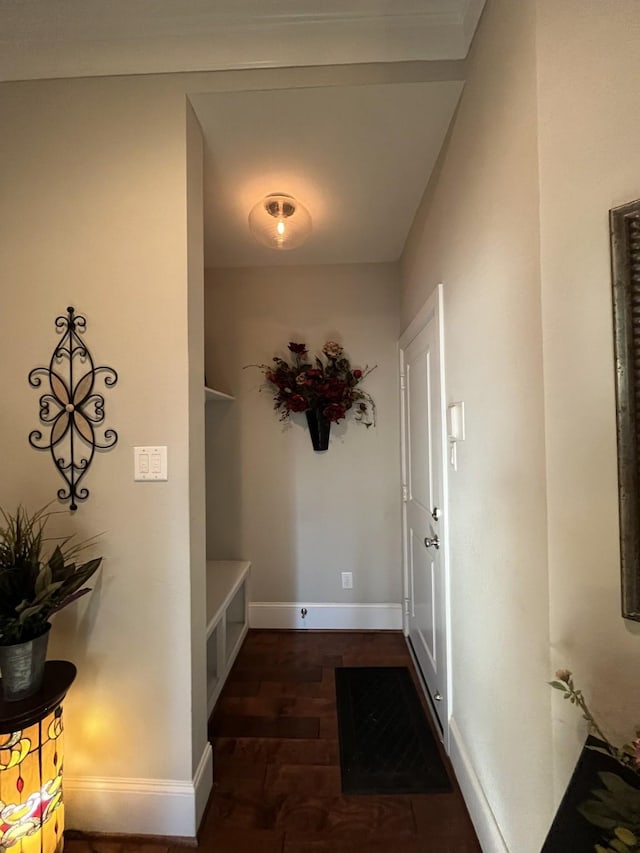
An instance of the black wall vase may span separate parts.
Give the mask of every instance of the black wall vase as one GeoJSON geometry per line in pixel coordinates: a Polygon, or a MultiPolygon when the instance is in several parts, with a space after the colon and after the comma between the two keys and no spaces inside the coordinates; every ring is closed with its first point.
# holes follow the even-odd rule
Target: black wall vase
{"type": "Polygon", "coordinates": [[[305,412],[314,451],[325,451],[328,449],[331,423],[318,409],[310,409],[305,412]]]}

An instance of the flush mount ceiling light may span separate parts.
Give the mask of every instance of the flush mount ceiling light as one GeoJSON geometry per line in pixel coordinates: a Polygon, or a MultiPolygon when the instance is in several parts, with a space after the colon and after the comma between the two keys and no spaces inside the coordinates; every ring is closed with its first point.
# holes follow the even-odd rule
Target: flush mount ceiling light
{"type": "Polygon", "coordinates": [[[312,229],[311,218],[307,209],[292,196],[284,194],[270,194],[257,203],[249,213],[249,227],[256,240],[266,246],[276,249],[292,249],[298,247],[308,238],[312,229]]]}

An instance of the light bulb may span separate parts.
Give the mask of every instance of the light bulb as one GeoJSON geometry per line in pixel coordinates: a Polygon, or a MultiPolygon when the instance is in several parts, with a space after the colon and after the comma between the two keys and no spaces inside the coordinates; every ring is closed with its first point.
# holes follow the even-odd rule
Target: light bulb
{"type": "Polygon", "coordinates": [[[259,242],[271,248],[281,250],[295,248],[303,243],[312,231],[311,218],[306,208],[292,196],[274,193],[265,197],[253,207],[249,214],[249,224],[251,232],[259,242]]]}

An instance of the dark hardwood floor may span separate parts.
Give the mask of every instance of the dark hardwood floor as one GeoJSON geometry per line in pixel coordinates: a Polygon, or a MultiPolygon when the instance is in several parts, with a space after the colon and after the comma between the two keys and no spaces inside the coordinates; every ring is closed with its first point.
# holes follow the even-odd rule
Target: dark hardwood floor
{"type": "MultiPolygon", "coordinates": [[[[199,836],[198,849],[217,853],[476,853],[481,851],[461,796],[451,774],[454,792],[445,794],[390,796],[345,796],[341,794],[334,674],[335,666],[408,666],[416,678],[404,638],[400,633],[250,631],[215,709],[209,730],[214,752],[214,788],[199,836]]],[[[176,853],[185,849],[156,844],[86,839],[66,841],[64,853],[176,853]]]]}

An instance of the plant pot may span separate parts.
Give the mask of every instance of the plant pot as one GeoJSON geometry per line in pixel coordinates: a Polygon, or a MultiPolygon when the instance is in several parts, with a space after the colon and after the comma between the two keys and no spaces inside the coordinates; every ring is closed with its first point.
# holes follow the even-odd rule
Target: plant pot
{"type": "Polygon", "coordinates": [[[331,422],[317,409],[311,409],[306,411],[306,417],[313,446],[314,451],[327,451],[329,444],[329,439],[331,422]]]}
{"type": "Polygon", "coordinates": [[[51,625],[47,624],[45,631],[37,637],[24,642],[10,645],[0,645],[0,673],[2,677],[2,688],[4,700],[9,702],[22,700],[31,696],[38,692],[42,684],[50,629],[51,625]]]}

